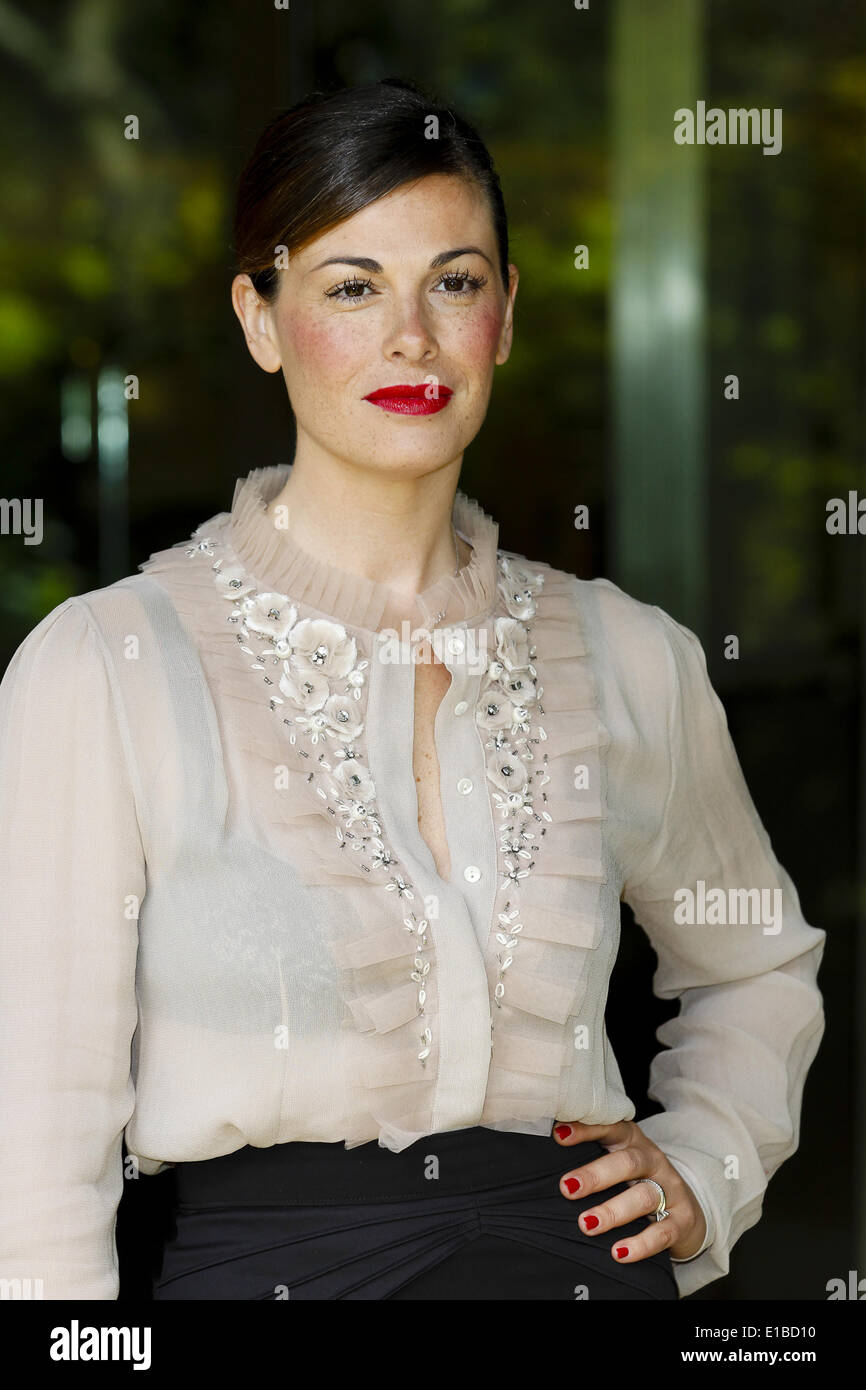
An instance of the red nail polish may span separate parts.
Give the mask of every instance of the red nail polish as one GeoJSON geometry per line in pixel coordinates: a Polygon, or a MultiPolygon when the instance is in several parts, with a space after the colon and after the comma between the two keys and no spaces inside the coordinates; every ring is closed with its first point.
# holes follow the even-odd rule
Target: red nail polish
{"type": "Polygon", "coordinates": [[[621,1259],[627,1257],[628,1253],[628,1247],[626,1246],[616,1247],[616,1256],[621,1259]]]}
{"type": "Polygon", "coordinates": [[[572,1127],[569,1125],[558,1125],[555,1129],[555,1133],[560,1139],[564,1139],[570,1136],[572,1132],[572,1127]]]}
{"type": "Polygon", "coordinates": [[[595,1229],[599,1224],[599,1218],[591,1213],[583,1217],[583,1222],[586,1229],[595,1229]]]}
{"type": "Polygon", "coordinates": [[[564,1185],[568,1190],[571,1195],[578,1190],[581,1185],[578,1179],[572,1177],[564,1179],[564,1185]]]}

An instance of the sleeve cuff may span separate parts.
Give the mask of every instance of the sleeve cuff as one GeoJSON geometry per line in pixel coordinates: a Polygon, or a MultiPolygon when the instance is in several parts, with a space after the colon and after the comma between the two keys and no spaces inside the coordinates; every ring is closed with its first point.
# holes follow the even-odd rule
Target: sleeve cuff
{"type": "Polygon", "coordinates": [[[695,1197],[703,1215],[706,1225],[706,1235],[701,1247],[692,1256],[683,1258],[670,1257],[673,1263],[684,1264],[696,1259],[706,1251],[712,1244],[715,1238],[715,1231],[714,1222],[711,1210],[702,1193],[699,1182],[690,1168],[679,1159],[666,1155],[668,1160],[688,1185],[695,1197]]]}
{"type": "Polygon", "coordinates": [[[688,1185],[698,1203],[706,1224],[706,1232],[704,1240],[699,1250],[689,1257],[681,1259],[671,1256],[672,1263],[685,1264],[697,1259],[713,1245],[717,1235],[717,1226],[713,1207],[701,1181],[693,1167],[678,1156],[673,1156],[668,1147],[670,1136],[669,1130],[671,1117],[669,1112],[661,1112],[661,1114],[649,1116],[638,1122],[642,1130],[664,1153],[669,1162],[688,1185]]]}

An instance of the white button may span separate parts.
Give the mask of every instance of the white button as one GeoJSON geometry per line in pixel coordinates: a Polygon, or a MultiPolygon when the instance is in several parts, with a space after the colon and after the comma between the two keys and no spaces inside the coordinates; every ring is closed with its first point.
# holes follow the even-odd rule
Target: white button
{"type": "Polygon", "coordinates": [[[464,870],[464,878],[469,882],[477,882],[481,876],[481,871],[476,865],[469,865],[464,870]]]}
{"type": "Polygon", "coordinates": [[[473,788],[473,782],[468,778],[462,778],[457,783],[457,790],[462,794],[467,794],[471,792],[473,788]]]}
{"type": "Polygon", "coordinates": [[[462,715],[468,710],[468,703],[465,701],[459,701],[454,708],[454,715],[462,715]]]}

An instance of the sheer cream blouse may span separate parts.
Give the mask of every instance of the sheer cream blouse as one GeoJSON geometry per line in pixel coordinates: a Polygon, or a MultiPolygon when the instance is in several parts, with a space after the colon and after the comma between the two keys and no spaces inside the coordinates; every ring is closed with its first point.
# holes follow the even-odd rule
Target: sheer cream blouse
{"type": "Polygon", "coordinates": [[[817,977],[826,934],[805,922],[795,887],[775,856],[746,786],[697,637],[660,609],[635,600],[605,579],[587,581],[499,548],[497,523],[459,491],[452,519],[473,550],[465,566],[419,595],[408,614],[388,587],[307,555],[265,512],[290,467],[258,468],[237,482],[232,506],[115,584],[63,601],[36,626],[15,653],[0,688],[0,1280],[40,1280],[44,1298],[117,1298],[115,1219],[123,1182],[176,1164],[299,1139],[402,1149],[424,1136],[477,1124],[548,1136],[555,1119],[608,1123],[635,1117],[695,1191],[707,1219],[707,1241],[695,1258],[673,1264],[682,1297],[726,1273],[734,1241],[758,1220],[769,1177],[797,1148],[803,1084],[825,1028],[817,977]],[[627,1094],[603,1023],[609,978],[619,948],[621,899],[629,904],[657,954],[654,992],[681,1005],[659,1030],[649,1092],[665,1109],[642,1119],[627,1094]],[[412,751],[414,675],[420,629],[453,676],[434,724],[452,876],[443,881],[419,829],[412,751]]]}

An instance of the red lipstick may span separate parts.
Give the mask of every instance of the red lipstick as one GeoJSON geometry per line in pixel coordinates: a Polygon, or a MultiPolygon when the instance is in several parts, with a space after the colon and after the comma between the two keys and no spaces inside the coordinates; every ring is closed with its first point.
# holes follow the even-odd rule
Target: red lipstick
{"type": "Polygon", "coordinates": [[[363,398],[370,403],[392,412],[407,415],[426,415],[436,413],[447,405],[453,393],[450,388],[438,385],[438,397],[427,398],[428,384],[415,386],[403,384],[378,389],[363,398]]]}

